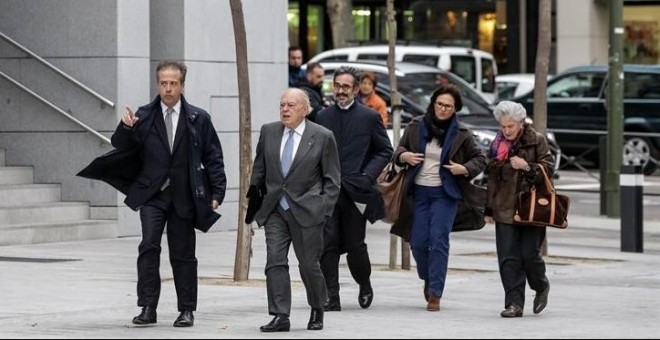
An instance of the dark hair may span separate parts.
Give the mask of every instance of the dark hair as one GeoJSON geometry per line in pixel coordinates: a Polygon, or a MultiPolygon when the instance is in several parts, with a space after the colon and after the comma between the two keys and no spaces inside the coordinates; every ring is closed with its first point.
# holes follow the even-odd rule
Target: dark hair
{"type": "Polygon", "coordinates": [[[336,78],[341,75],[346,74],[348,74],[354,77],[353,87],[356,87],[359,83],[360,78],[361,80],[361,72],[357,69],[351,66],[339,66],[335,71],[333,77],[333,81],[336,81],[336,78]]]}
{"type": "Polygon", "coordinates": [[[290,46],[288,49],[288,53],[291,53],[289,52],[300,50],[302,53],[302,51],[301,47],[297,46],[290,46]]]}
{"type": "Polygon", "coordinates": [[[316,62],[311,62],[307,64],[306,69],[306,74],[310,74],[312,72],[317,68],[322,68],[322,66],[320,63],[316,62]]]}
{"type": "Polygon", "coordinates": [[[185,83],[186,76],[187,72],[187,68],[185,64],[183,62],[172,60],[163,60],[157,65],[156,72],[157,80],[159,80],[159,74],[161,70],[166,69],[170,69],[179,70],[181,74],[181,78],[180,80],[182,84],[185,83]]]}
{"type": "Polygon", "coordinates": [[[362,81],[366,79],[369,79],[373,85],[374,89],[376,87],[377,83],[377,78],[375,73],[374,72],[366,71],[364,72],[363,72],[360,80],[362,81]]]}
{"type": "Polygon", "coordinates": [[[447,85],[442,85],[437,88],[432,94],[431,99],[427,108],[427,113],[435,113],[434,108],[435,102],[438,96],[444,94],[448,94],[453,97],[454,101],[455,113],[461,110],[463,106],[461,94],[459,88],[452,84],[445,84],[447,85]]]}

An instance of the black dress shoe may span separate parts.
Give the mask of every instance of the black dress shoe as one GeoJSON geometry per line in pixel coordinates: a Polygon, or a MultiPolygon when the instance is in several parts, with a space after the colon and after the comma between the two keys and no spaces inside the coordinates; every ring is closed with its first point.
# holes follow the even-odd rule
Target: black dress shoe
{"type": "Polygon", "coordinates": [[[323,309],[312,309],[311,312],[309,321],[307,327],[308,330],[322,330],[323,328],[323,317],[324,313],[323,309]]]}
{"type": "Polygon", "coordinates": [[[333,297],[329,298],[325,305],[323,306],[323,310],[326,311],[341,311],[341,307],[340,300],[339,296],[335,297],[333,297]]]}
{"type": "Polygon", "coordinates": [[[370,283],[368,281],[366,284],[360,285],[358,300],[360,307],[364,308],[364,309],[368,308],[371,304],[373,299],[373,291],[370,283]]]}
{"type": "Polygon", "coordinates": [[[192,311],[188,310],[183,310],[174,322],[173,325],[175,327],[192,327],[194,323],[194,316],[192,311]]]}
{"type": "Polygon", "coordinates": [[[542,311],[544,310],[547,305],[548,301],[548,297],[550,286],[548,283],[545,289],[545,290],[541,292],[537,292],[534,301],[533,310],[534,314],[538,314],[542,311]]]}
{"type": "Polygon", "coordinates": [[[290,321],[287,315],[282,314],[278,314],[267,324],[260,327],[261,332],[286,332],[290,331],[290,321]]]}
{"type": "Polygon", "coordinates": [[[523,308],[519,306],[515,305],[511,305],[501,312],[501,316],[506,318],[521,317],[523,316],[523,308]]]}
{"type": "Polygon", "coordinates": [[[155,324],[157,321],[157,317],[156,308],[151,306],[143,306],[140,314],[132,319],[132,323],[138,325],[142,325],[155,324]]]}

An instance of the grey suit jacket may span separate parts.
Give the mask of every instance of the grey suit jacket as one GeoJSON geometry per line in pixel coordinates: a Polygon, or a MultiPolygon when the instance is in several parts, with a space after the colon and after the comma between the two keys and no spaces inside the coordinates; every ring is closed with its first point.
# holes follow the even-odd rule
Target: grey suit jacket
{"type": "Polygon", "coordinates": [[[262,125],[254,162],[250,186],[265,187],[266,193],[261,206],[254,217],[259,226],[263,226],[270,215],[278,205],[281,196],[286,195],[292,213],[297,223],[302,227],[319,225],[328,217],[332,215],[339,193],[340,185],[340,164],[335,140],[331,131],[306,119],[306,127],[286,178],[282,172],[280,158],[280,149],[284,126],[280,121],[262,125]]]}

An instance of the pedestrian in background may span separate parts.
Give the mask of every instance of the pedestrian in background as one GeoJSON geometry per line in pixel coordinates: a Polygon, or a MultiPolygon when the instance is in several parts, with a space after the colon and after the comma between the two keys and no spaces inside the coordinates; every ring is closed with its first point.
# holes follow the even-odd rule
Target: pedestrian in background
{"type": "Polygon", "coordinates": [[[382,197],[376,185],[376,179],[390,159],[393,150],[385,129],[378,113],[355,101],[355,97],[359,89],[360,72],[353,67],[343,66],[335,71],[333,77],[333,91],[335,104],[321,111],[317,117],[317,122],[332,131],[336,140],[341,164],[341,190],[331,218],[325,226],[324,239],[325,245],[321,263],[329,297],[328,302],[324,308],[327,311],[340,311],[339,262],[341,254],[347,253],[348,266],[352,276],[359,285],[358,303],[363,308],[369,308],[373,299],[373,289],[370,281],[371,265],[365,240],[367,220],[373,223],[385,215],[382,197]]]}
{"type": "Polygon", "coordinates": [[[289,87],[295,87],[301,81],[305,79],[305,71],[300,68],[303,62],[303,53],[301,48],[297,46],[291,46],[288,50],[288,62],[289,66],[288,71],[288,83],[289,87]]]}
{"type": "Polygon", "coordinates": [[[546,236],[546,228],[542,227],[513,224],[517,198],[519,193],[529,191],[532,185],[543,183],[544,178],[539,169],[542,166],[551,177],[554,162],[545,137],[534,130],[532,126],[525,122],[526,112],[521,104],[509,101],[502,101],[495,107],[494,116],[499,123],[500,128],[490,148],[488,169],[487,200],[484,219],[486,223],[496,223],[496,242],[500,276],[505,293],[505,309],[501,313],[501,317],[522,317],[525,300],[526,281],[536,293],[533,308],[535,314],[540,313],[547,305],[550,286],[546,273],[545,263],[541,255],[541,246],[546,236]]]}
{"type": "Polygon", "coordinates": [[[324,74],[324,70],[320,63],[312,62],[307,65],[305,72],[306,72],[306,78],[299,82],[296,86],[306,92],[309,98],[311,109],[307,117],[310,121],[315,122],[318,112],[327,107],[322,94],[322,89],[324,74]]]}
{"type": "Polygon", "coordinates": [[[372,72],[362,72],[360,83],[360,89],[359,94],[360,102],[379,113],[383,123],[387,127],[389,120],[386,102],[375,92],[377,81],[376,74],[372,72]]]}
{"type": "Polygon", "coordinates": [[[138,280],[137,284],[138,306],[142,307],[142,312],[132,320],[133,324],[144,325],[156,323],[161,284],[161,279],[159,270],[162,234],[166,226],[170,262],[172,267],[177,298],[177,307],[180,313],[174,323],[174,327],[191,327],[194,322],[193,312],[197,307],[197,260],[195,256],[196,237],[195,228],[207,231],[220,216],[214,212],[225,198],[226,180],[221,145],[209,114],[202,109],[189,104],[183,96],[187,67],[183,63],[175,61],[162,61],[156,68],[158,90],[159,94],[152,102],[139,108],[135,114],[128,106],[111,140],[112,145],[119,150],[139,149],[143,162],[141,171],[130,187],[125,203],[134,210],[139,210],[142,227],[142,240],[138,248],[139,254],[137,261],[138,280]]]}
{"type": "Polygon", "coordinates": [[[290,331],[291,285],[288,264],[289,247],[292,243],[299,265],[300,274],[307,292],[307,301],[311,309],[307,330],[323,330],[323,307],[327,299],[326,286],[319,262],[323,251],[323,229],[332,212],[339,193],[340,179],[339,160],[335,141],[330,131],[306,119],[310,104],[305,91],[298,89],[287,89],[280,98],[280,121],[262,126],[253,167],[250,186],[257,188],[264,187],[266,193],[261,206],[254,217],[259,226],[264,226],[267,250],[267,258],[265,272],[267,280],[268,312],[274,317],[270,323],[260,327],[262,332],[290,331]]]}
{"type": "Polygon", "coordinates": [[[452,85],[444,85],[434,91],[424,116],[416,117],[408,126],[393,157],[400,166],[408,166],[404,184],[406,191],[399,220],[392,227],[404,235],[410,234],[410,244],[417,268],[419,278],[424,280],[424,293],[428,311],[439,311],[447,274],[450,243],[450,235],[459,204],[465,194],[461,188],[485,169],[485,156],[478,146],[471,131],[459,122],[456,112],[462,109],[462,100],[459,89],[452,85]]]}

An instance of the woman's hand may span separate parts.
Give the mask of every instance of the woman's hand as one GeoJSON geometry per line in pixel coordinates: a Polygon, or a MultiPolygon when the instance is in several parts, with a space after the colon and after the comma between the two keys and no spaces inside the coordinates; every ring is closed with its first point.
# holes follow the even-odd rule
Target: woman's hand
{"type": "Polygon", "coordinates": [[[466,167],[461,164],[456,163],[450,160],[450,164],[442,166],[445,168],[449,170],[452,174],[456,176],[461,175],[466,176],[468,175],[468,171],[466,167]]]}
{"type": "Polygon", "coordinates": [[[514,169],[521,170],[527,168],[529,164],[528,163],[526,160],[518,156],[514,156],[510,158],[510,161],[511,165],[514,169]]]}
{"type": "Polygon", "coordinates": [[[494,224],[495,222],[492,216],[484,216],[484,222],[487,224],[494,224]]]}
{"type": "Polygon", "coordinates": [[[400,154],[399,158],[401,161],[413,166],[415,166],[419,164],[424,161],[424,154],[406,151],[400,154]]]}

